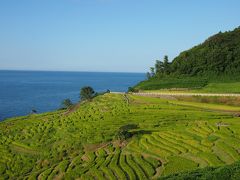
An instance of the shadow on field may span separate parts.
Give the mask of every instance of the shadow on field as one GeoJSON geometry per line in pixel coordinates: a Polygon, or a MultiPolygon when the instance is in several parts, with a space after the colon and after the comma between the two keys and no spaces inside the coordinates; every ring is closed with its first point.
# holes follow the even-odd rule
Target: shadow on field
{"type": "Polygon", "coordinates": [[[146,134],[152,134],[152,131],[146,130],[137,130],[139,131],[135,131],[131,132],[132,136],[139,136],[137,137],[142,136],[146,134]]]}

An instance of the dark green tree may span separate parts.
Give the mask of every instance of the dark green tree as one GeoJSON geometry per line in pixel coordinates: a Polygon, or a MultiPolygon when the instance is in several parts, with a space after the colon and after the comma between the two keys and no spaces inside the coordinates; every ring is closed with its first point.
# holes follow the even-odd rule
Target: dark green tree
{"type": "Polygon", "coordinates": [[[65,108],[68,109],[72,107],[73,105],[72,101],[70,99],[66,99],[62,101],[62,105],[64,109],[65,108]]]}
{"type": "Polygon", "coordinates": [[[133,87],[129,87],[128,90],[128,92],[138,92],[138,90],[133,87]]]}
{"type": "Polygon", "coordinates": [[[168,58],[168,57],[166,54],[164,57],[163,66],[164,72],[165,74],[169,74],[170,72],[170,64],[168,58]]]}
{"type": "Polygon", "coordinates": [[[138,125],[134,124],[126,124],[128,125],[121,126],[116,134],[116,138],[119,140],[125,140],[129,138],[133,135],[130,131],[129,133],[130,130],[137,129],[138,127],[138,125]]]}
{"type": "Polygon", "coordinates": [[[154,67],[150,67],[150,71],[151,77],[155,76],[155,68],[154,67]]]}
{"type": "Polygon", "coordinates": [[[31,112],[31,114],[37,114],[37,110],[36,109],[32,109],[31,112]]]}
{"type": "Polygon", "coordinates": [[[164,66],[162,61],[156,60],[155,67],[155,72],[158,77],[162,75],[164,72],[164,66]]]}
{"type": "Polygon", "coordinates": [[[96,94],[92,87],[88,86],[84,87],[83,87],[80,92],[80,96],[81,100],[91,100],[95,95],[96,94]]]}
{"type": "Polygon", "coordinates": [[[148,80],[151,79],[152,76],[151,75],[148,71],[146,74],[146,76],[148,80]]]}

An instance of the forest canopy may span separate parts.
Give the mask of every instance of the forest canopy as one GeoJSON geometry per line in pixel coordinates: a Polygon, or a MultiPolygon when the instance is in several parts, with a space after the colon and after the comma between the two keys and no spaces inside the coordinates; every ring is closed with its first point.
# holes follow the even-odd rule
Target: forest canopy
{"type": "Polygon", "coordinates": [[[172,76],[170,77],[183,76],[202,76],[210,78],[220,76],[227,76],[240,75],[240,26],[234,30],[222,33],[221,32],[209,38],[203,43],[194,47],[189,50],[183,52],[175,58],[170,63],[166,55],[162,61],[156,60],[155,66],[150,68],[150,72],[147,73],[148,79],[153,77],[158,78],[167,77],[172,76]]]}

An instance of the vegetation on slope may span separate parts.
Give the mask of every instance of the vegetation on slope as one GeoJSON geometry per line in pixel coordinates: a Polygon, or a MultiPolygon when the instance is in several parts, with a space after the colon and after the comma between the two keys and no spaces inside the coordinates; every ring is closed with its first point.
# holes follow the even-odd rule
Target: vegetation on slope
{"type": "Polygon", "coordinates": [[[179,173],[175,174],[160,178],[162,180],[181,180],[185,179],[192,180],[204,180],[202,179],[210,180],[214,179],[223,180],[238,180],[240,176],[240,162],[238,162],[231,165],[227,165],[222,167],[215,168],[211,167],[208,167],[203,169],[197,170],[190,172],[179,173]]]}
{"type": "Polygon", "coordinates": [[[148,179],[211,166],[213,167],[222,166],[240,160],[239,146],[240,142],[240,125],[238,117],[233,117],[231,113],[240,109],[236,107],[222,105],[166,100],[128,95],[106,94],[82,104],[75,112],[59,111],[10,119],[0,123],[0,177],[4,178],[47,179],[69,179],[73,178],[90,179],[148,179]],[[116,133],[125,129],[132,134],[126,139],[116,139],[116,133]],[[226,109],[230,114],[218,112],[226,109]]]}
{"type": "Polygon", "coordinates": [[[223,33],[219,33],[207,39],[204,43],[194,47],[188,51],[182,52],[179,56],[175,58],[171,64],[171,72],[176,74],[196,75],[204,75],[208,77],[211,76],[231,76],[240,74],[240,28],[236,28],[235,30],[223,33]]]}
{"type": "Polygon", "coordinates": [[[133,87],[136,89],[141,90],[147,90],[166,89],[199,89],[207,85],[208,84],[208,80],[204,79],[205,78],[193,77],[178,78],[172,77],[169,77],[165,78],[161,78],[163,79],[156,78],[152,78],[148,80],[140,82],[137,86],[133,87]]]}
{"type": "MultiPolygon", "coordinates": [[[[140,83],[134,88],[139,89],[144,89],[148,90],[155,89],[160,89],[164,88],[168,89],[173,88],[202,88],[208,84],[209,86],[213,86],[220,83],[239,82],[240,80],[240,27],[232,31],[227,32],[223,33],[221,32],[209,38],[203,43],[188,50],[183,52],[178,56],[171,62],[168,61],[168,57],[166,55],[163,61],[156,60],[155,67],[151,67],[149,73],[147,73],[148,80],[140,83]]],[[[233,92],[240,92],[239,88],[233,92]]],[[[220,90],[219,88],[216,90],[220,90]]]]}
{"type": "Polygon", "coordinates": [[[165,56],[163,62],[158,60],[156,61],[155,68],[155,72],[151,67],[151,76],[154,72],[157,77],[162,77],[170,75],[172,76],[176,75],[199,76],[204,76],[210,78],[210,77],[223,76],[223,77],[227,76],[240,75],[240,27],[232,31],[227,32],[223,33],[221,32],[209,38],[203,43],[188,50],[183,52],[178,56],[170,63],[168,62],[168,58],[169,57],[165,56]]]}

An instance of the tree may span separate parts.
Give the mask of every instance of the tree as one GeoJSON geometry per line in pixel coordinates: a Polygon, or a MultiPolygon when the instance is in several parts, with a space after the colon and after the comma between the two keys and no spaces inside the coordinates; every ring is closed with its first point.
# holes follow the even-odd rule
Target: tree
{"type": "Polygon", "coordinates": [[[148,71],[146,74],[147,80],[151,79],[151,75],[148,71]]]}
{"type": "Polygon", "coordinates": [[[163,64],[164,72],[165,74],[169,74],[170,72],[170,63],[169,62],[167,54],[166,56],[165,54],[163,64]]]}
{"type": "Polygon", "coordinates": [[[162,61],[156,60],[155,67],[156,75],[158,75],[158,76],[163,74],[164,70],[164,66],[162,61]]]}
{"type": "Polygon", "coordinates": [[[150,67],[150,71],[151,77],[155,76],[155,71],[154,67],[150,67]]]}
{"type": "Polygon", "coordinates": [[[37,110],[36,109],[32,109],[31,112],[31,114],[37,114],[37,110]]]}
{"type": "Polygon", "coordinates": [[[134,124],[126,124],[128,125],[121,126],[116,134],[116,138],[119,140],[125,140],[129,138],[133,135],[130,131],[129,133],[130,130],[137,129],[138,127],[138,125],[134,124]]]}
{"type": "Polygon", "coordinates": [[[66,99],[62,101],[62,106],[67,109],[71,108],[73,105],[72,101],[70,99],[66,99]]]}
{"type": "Polygon", "coordinates": [[[96,94],[92,87],[88,86],[84,87],[83,87],[80,92],[80,96],[81,100],[91,100],[95,95],[96,94]]]}
{"type": "Polygon", "coordinates": [[[138,92],[138,90],[133,87],[129,87],[128,90],[128,92],[138,92]]]}

